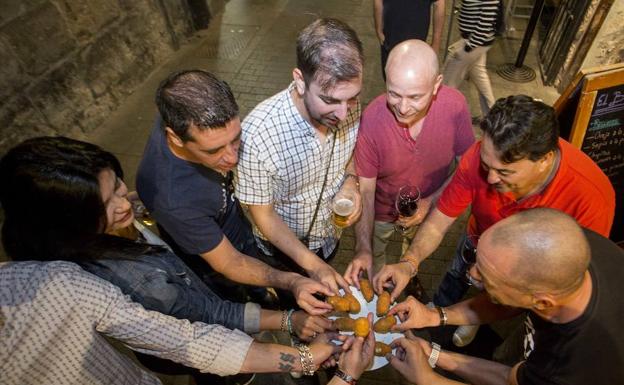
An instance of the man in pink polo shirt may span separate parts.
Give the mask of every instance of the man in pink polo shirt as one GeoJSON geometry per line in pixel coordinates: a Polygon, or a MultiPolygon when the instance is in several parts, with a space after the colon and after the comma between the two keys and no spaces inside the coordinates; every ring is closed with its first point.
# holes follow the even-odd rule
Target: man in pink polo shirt
{"type": "Polygon", "coordinates": [[[419,40],[408,40],[396,46],[390,53],[386,67],[387,91],[372,101],[362,115],[355,152],[356,170],[359,178],[363,204],[362,218],[355,226],[356,238],[356,252],[353,260],[345,272],[345,280],[356,285],[361,271],[367,271],[369,278],[385,264],[385,249],[396,224],[406,229],[402,234],[405,248],[409,245],[417,226],[425,217],[445,185],[454,161],[461,156],[474,141],[469,111],[465,98],[457,90],[441,85],[442,77],[439,73],[437,56],[430,46],[419,40]],[[409,217],[399,216],[395,207],[395,200],[399,190],[403,185],[414,185],[420,190],[421,196],[416,213],[409,217]]]}

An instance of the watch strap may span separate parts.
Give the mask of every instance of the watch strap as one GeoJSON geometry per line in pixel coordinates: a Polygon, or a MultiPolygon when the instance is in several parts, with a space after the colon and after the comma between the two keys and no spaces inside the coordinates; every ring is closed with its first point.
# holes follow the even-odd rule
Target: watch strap
{"type": "Polygon", "coordinates": [[[432,341],[431,345],[432,349],[430,354],[428,360],[429,365],[433,368],[435,368],[438,360],[439,358],[441,347],[440,345],[432,341]]]}
{"type": "Polygon", "coordinates": [[[440,320],[440,325],[438,326],[446,326],[448,319],[448,317],[446,311],[443,307],[437,306],[435,306],[439,314],[440,320]]]}
{"type": "Polygon", "coordinates": [[[337,377],[341,379],[347,383],[351,385],[355,385],[357,384],[357,380],[350,375],[344,372],[340,369],[336,369],[335,373],[333,374],[337,377]]]}

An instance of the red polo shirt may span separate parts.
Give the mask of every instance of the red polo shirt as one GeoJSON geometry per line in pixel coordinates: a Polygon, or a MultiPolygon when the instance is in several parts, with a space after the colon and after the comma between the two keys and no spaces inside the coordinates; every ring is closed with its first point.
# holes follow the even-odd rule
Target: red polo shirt
{"type": "Polygon", "coordinates": [[[480,164],[480,141],[469,148],[464,155],[452,180],[442,194],[436,206],[444,214],[450,217],[457,217],[472,203],[472,211],[468,226],[468,233],[479,235],[498,221],[520,211],[537,207],[548,207],[563,211],[575,218],[579,224],[608,238],[613,221],[615,206],[615,192],[607,177],[587,155],[564,140],[559,138],[559,147],[561,156],[559,167],[553,180],[540,192],[516,201],[511,193],[500,193],[487,183],[486,174],[480,164]]]}

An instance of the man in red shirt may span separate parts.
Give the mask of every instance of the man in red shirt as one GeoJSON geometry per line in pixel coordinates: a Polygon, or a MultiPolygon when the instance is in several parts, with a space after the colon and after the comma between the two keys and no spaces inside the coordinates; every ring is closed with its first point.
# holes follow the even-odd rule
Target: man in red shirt
{"type": "Polygon", "coordinates": [[[483,139],[466,151],[453,178],[442,194],[436,205],[419,229],[411,245],[398,264],[386,265],[374,278],[375,289],[380,290],[390,280],[395,286],[391,296],[395,300],[411,278],[416,275],[418,265],[437,248],[451,224],[471,204],[472,208],[466,235],[460,241],[456,255],[434,298],[434,305],[448,306],[458,302],[469,288],[466,273],[469,263],[462,256],[462,250],[474,250],[479,235],[496,222],[517,212],[536,207],[556,208],[575,218],[580,225],[608,237],[613,220],[615,207],[615,192],[607,177],[589,157],[558,136],[558,123],[552,108],[527,96],[519,95],[499,99],[482,123],[483,139]]]}

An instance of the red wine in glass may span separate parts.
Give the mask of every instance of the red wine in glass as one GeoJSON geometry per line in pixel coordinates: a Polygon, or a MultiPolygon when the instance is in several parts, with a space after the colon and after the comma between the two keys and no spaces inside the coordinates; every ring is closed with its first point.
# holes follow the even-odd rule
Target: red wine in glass
{"type": "Polygon", "coordinates": [[[417,200],[406,197],[402,197],[398,203],[398,211],[400,215],[405,217],[409,217],[415,214],[417,210],[418,206],[418,202],[417,200]]]}
{"type": "MultiPolygon", "coordinates": [[[[418,203],[420,198],[420,193],[419,189],[415,186],[409,185],[405,185],[400,188],[395,201],[395,207],[399,216],[405,217],[409,217],[413,216],[416,212],[418,207],[418,203]]],[[[403,233],[407,230],[402,226],[395,226],[397,230],[403,233]]]]}

